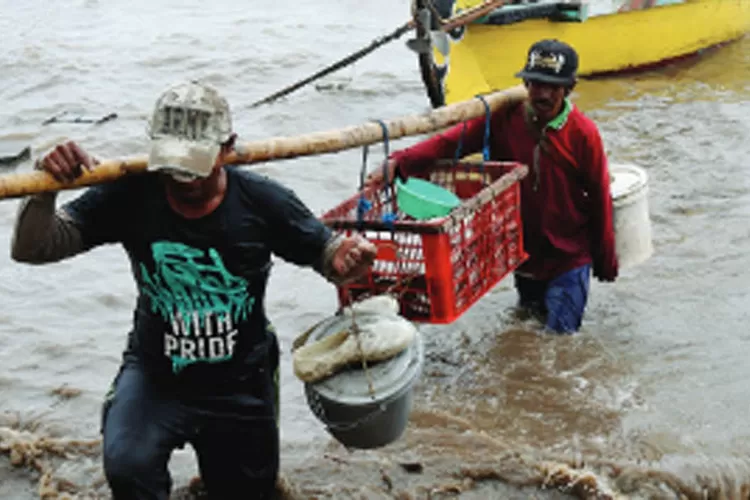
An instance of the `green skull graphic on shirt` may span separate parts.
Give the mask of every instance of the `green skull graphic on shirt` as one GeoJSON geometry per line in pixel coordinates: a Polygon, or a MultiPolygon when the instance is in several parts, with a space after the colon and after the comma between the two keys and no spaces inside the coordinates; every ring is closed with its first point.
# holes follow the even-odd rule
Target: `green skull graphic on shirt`
{"type": "Polygon", "coordinates": [[[152,311],[161,315],[170,328],[164,335],[164,352],[172,361],[173,370],[176,374],[189,364],[197,362],[221,362],[231,358],[236,344],[238,332],[236,326],[239,322],[247,319],[252,310],[255,299],[250,296],[247,280],[229,273],[216,249],[204,250],[173,242],[154,242],[151,247],[154,263],[154,273],[150,274],[144,265],[140,264],[142,280],[142,292],[150,298],[152,311]]]}

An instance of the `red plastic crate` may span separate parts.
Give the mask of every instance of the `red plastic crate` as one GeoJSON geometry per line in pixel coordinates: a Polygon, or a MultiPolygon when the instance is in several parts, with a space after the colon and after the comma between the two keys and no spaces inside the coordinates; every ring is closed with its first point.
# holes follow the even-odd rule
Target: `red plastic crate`
{"type": "Polygon", "coordinates": [[[324,214],[321,218],[325,225],[348,234],[358,232],[378,246],[378,255],[371,270],[358,281],[337,287],[340,306],[372,296],[388,292],[398,296],[402,316],[413,321],[438,324],[452,323],[501,280],[525,261],[528,255],[524,252],[520,207],[520,181],[529,171],[525,165],[509,162],[486,162],[482,163],[437,161],[427,179],[452,191],[462,200],[462,204],[445,217],[420,222],[400,212],[394,194],[395,189],[367,188],[324,214]],[[357,211],[362,193],[371,206],[358,222],[357,211]],[[397,219],[389,224],[382,216],[395,213],[397,219]]]}

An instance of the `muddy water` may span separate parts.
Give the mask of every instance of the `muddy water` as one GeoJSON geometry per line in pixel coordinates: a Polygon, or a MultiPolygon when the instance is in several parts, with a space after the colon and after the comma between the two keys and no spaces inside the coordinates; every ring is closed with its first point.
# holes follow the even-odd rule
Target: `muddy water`
{"type": "MultiPolygon", "coordinates": [[[[291,368],[289,348],[295,335],[335,309],[335,291],[312,272],[278,262],[269,290],[268,312],[278,326],[282,351],[282,461],[288,488],[298,498],[380,498],[458,495],[464,498],[554,498],[619,495],[625,498],[676,498],[676,491],[698,499],[704,486],[710,498],[736,498],[750,477],[746,461],[750,447],[745,381],[750,373],[745,359],[750,281],[750,185],[747,179],[750,142],[750,38],[693,62],[635,78],[583,82],[576,91],[575,102],[598,121],[612,160],[637,163],[648,170],[655,255],[641,266],[623,271],[616,284],[594,284],[583,332],[564,338],[537,336],[534,324],[515,319],[509,310],[515,299],[508,279],[452,326],[422,328],[429,348],[410,429],[400,442],[377,452],[350,453],[331,441],[309,410],[291,368]]],[[[36,156],[60,139],[74,139],[104,158],[145,152],[145,118],[163,86],[185,78],[203,78],[220,87],[231,100],[242,139],[297,134],[419,112],[427,108],[414,57],[398,41],[329,79],[325,89],[306,88],[275,104],[250,110],[248,105],[399,26],[409,11],[405,0],[275,3],[258,9],[225,0],[216,3],[70,0],[56,2],[0,0],[0,101],[0,154],[11,154],[30,144],[36,156]],[[40,123],[66,110],[69,117],[98,118],[115,111],[119,118],[101,125],[40,123]]],[[[45,488],[84,498],[107,495],[101,479],[97,444],[100,402],[115,371],[131,317],[134,289],[123,251],[108,246],[61,263],[40,267],[15,265],[0,251],[0,448],[12,447],[0,456],[0,498],[25,500],[42,496],[45,488]]],[[[294,188],[318,214],[352,192],[358,182],[359,150],[333,155],[280,162],[254,167],[294,188]]],[[[189,447],[175,453],[171,466],[176,485],[185,485],[196,469],[189,447]]],[[[0,247],[8,248],[17,201],[0,202],[0,247]]]]}

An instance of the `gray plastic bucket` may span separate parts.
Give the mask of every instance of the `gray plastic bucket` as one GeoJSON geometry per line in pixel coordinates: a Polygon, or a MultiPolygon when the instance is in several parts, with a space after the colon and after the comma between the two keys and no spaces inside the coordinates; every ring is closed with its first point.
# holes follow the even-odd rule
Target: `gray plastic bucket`
{"type": "MultiPolygon", "coordinates": [[[[367,449],[382,447],[398,440],[406,429],[413,402],[412,389],[421,374],[424,358],[424,349],[421,336],[417,329],[415,340],[410,347],[388,360],[376,363],[367,363],[374,390],[374,398],[370,393],[367,376],[360,364],[314,384],[305,383],[305,393],[309,407],[336,440],[348,448],[367,449]]],[[[313,342],[341,330],[344,319],[336,317],[322,322],[311,333],[307,341],[313,342]]]]}

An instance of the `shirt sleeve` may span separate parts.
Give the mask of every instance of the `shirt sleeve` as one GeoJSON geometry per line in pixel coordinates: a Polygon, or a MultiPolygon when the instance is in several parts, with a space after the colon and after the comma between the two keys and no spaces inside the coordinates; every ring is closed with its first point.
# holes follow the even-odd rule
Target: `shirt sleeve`
{"type": "Polygon", "coordinates": [[[599,278],[607,280],[614,280],[618,273],[618,267],[613,220],[613,202],[611,194],[610,181],[608,162],[601,137],[596,127],[592,127],[587,134],[583,153],[585,180],[591,203],[592,245],[591,249],[594,275],[599,278]]]}
{"type": "Polygon", "coordinates": [[[320,273],[324,275],[324,252],[328,244],[334,237],[333,233],[324,223],[320,221],[292,190],[268,179],[263,187],[263,203],[269,229],[269,246],[272,252],[287,261],[302,266],[311,267],[320,273]]]}
{"type": "Polygon", "coordinates": [[[129,226],[127,217],[128,209],[128,201],[138,195],[129,188],[133,185],[126,179],[122,179],[114,182],[93,186],[89,188],[79,197],[63,205],[61,209],[80,231],[83,244],[86,250],[104,244],[121,242],[125,229],[129,226]]]}
{"type": "Polygon", "coordinates": [[[11,258],[16,261],[33,264],[42,264],[62,260],[77,255],[85,250],[78,228],[63,211],[55,209],[56,192],[35,194],[26,198],[20,204],[14,227],[11,246],[11,258]]]}
{"type": "MultiPolygon", "coordinates": [[[[456,125],[444,131],[414,145],[391,154],[390,159],[396,160],[398,175],[404,179],[410,176],[415,176],[425,173],[436,159],[451,159],[455,157],[461,143],[461,156],[475,153],[481,150],[484,143],[486,117],[484,115],[456,125]]],[[[496,115],[491,120],[496,121],[496,115]]]]}

